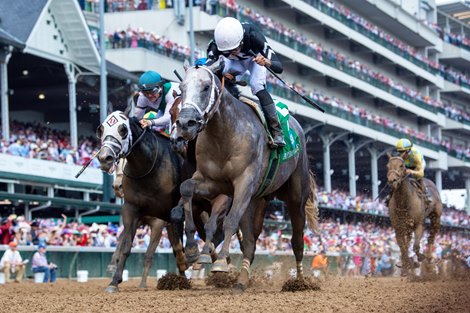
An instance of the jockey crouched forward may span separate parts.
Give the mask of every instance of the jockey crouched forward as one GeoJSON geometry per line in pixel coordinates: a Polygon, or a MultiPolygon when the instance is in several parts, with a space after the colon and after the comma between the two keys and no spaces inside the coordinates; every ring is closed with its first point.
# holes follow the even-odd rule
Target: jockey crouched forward
{"type": "MultiPolygon", "coordinates": [[[[423,180],[426,163],[422,154],[417,148],[413,146],[412,142],[408,139],[402,138],[397,142],[396,146],[396,150],[404,161],[406,169],[406,173],[412,176],[417,181],[423,195],[425,196],[426,206],[430,205],[432,201],[432,196],[429,191],[423,180]]],[[[387,206],[390,199],[391,195],[387,195],[386,202],[387,206]]]]}
{"type": "Polygon", "coordinates": [[[220,20],[215,29],[214,34],[214,40],[210,42],[207,53],[208,55],[208,64],[215,62],[222,55],[225,63],[222,74],[230,80],[234,79],[232,73],[237,73],[234,75],[243,75],[246,71],[250,71],[250,86],[253,94],[257,96],[260,102],[262,109],[271,131],[273,138],[272,148],[284,147],[286,145],[278,117],[275,104],[270,95],[266,90],[266,67],[270,67],[275,73],[282,73],[283,69],[282,64],[273,50],[268,44],[263,34],[253,25],[246,23],[241,23],[236,19],[231,17],[227,17],[220,20]]]}
{"type": "Polygon", "coordinates": [[[151,127],[160,131],[169,130],[171,122],[170,110],[176,98],[180,96],[179,83],[171,82],[163,82],[160,74],[154,71],[147,71],[139,78],[139,95],[136,102],[135,115],[140,121],[141,127],[151,127]],[[148,110],[152,110],[157,112],[156,118],[148,119],[143,117],[148,110]]]}

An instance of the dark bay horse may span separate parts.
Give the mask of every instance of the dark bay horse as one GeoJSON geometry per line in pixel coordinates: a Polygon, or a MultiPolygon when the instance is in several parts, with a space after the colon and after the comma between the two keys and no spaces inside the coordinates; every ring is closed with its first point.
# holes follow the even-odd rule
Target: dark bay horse
{"type": "MultiPolygon", "coordinates": [[[[136,230],[142,223],[144,217],[149,216],[170,222],[170,211],[180,200],[179,188],[182,178],[181,174],[182,160],[170,147],[169,140],[150,131],[142,129],[137,118],[128,118],[121,112],[117,111],[110,114],[98,128],[97,135],[102,140],[102,147],[98,156],[100,163],[101,170],[106,171],[113,169],[118,159],[126,157],[127,162],[122,183],[124,192],[124,203],[121,210],[124,228],[119,245],[118,254],[116,262],[117,266],[112,281],[105,291],[109,292],[116,292],[118,284],[122,281],[122,274],[127,257],[129,256],[136,230]]],[[[172,243],[178,243],[173,246],[179,265],[180,274],[184,274],[186,267],[186,261],[182,261],[182,245],[180,241],[182,226],[176,224],[168,229],[172,243]]]]}
{"type": "MultiPolygon", "coordinates": [[[[195,229],[191,214],[191,201],[194,195],[200,196],[212,201],[220,195],[229,195],[233,200],[230,210],[224,221],[224,244],[217,260],[212,267],[213,271],[228,271],[227,260],[229,256],[230,239],[240,226],[243,237],[243,264],[238,280],[238,289],[245,290],[249,280],[249,268],[253,261],[257,239],[262,229],[266,202],[276,197],[286,202],[291,220],[293,232],[291,241],[297,264],[297,278],[303,278],[302,260],[303,256],[303,234],[306,218],[311,228],[315,230],[318,213],[315,198],[316,185],[309,169],[303,130],[292,116],[289,120],[289,126],[300,138],[300,153],[280,164],[278,171],[271,184],[260,195],[256,196],[267,170],[270,153],[267,134],[262,124],[252,109],[235,98],[222,87],[222,82],[213,74],[223,69],[223,63],[220,59],[209,67],[198,67],[186,68],[186,75],[180,86],[182,93],[182,107],[176,122],[176,127],[172,134],[172,141],[191,140],[198,136],[196,147],[197,170],[192,177],[181,185],[181,194],[185,202],[185,213],[187,245],[195,245],[194,235],[195,229]]],[[[213,230],[206,227],[206,241],[203,251],[210,251],[212,247],[210,234],[213,230]]]]}
{"type": "Polygon", "coordinates": [[[426,208],[425,201],[419,193],[418,187],[413,182],[414,179],[409,177],[406,173],[406,169],[404,161],[401,157],[389,157],[387,168],[387,177],[388,183],[392,189],[392,194],[389,204],[391,224],[395,231],[396,235],[397,243],[400,248],[402,265],[402,275],[406,275],[413,265],[408,254],[408,249],[411,241],[412,233],[414,233],[414,240],[413,249],[417,257],[421,263],[426,257],[430,260],[436,235],[440,227],[440,218],[442,213],[443,207],[438,191],[434,183],[430,179],[423,178],[426,185],[432,194],[432,202],[428,208],[426,208]],[[424,229],[425,218],[429,218],[431,223],[427,243],[427,256],[420,252],[420,243],[424,229]]]}
{"type": "MultiPolygon", "coordinates": [[[[149,271],[153,263],[154,254],[160,241],[163,229],[167,223],[164,221],[155,217],[149,216],[143,216],[140,225],[148,225],[151,230],[150,243],[146,251],[144,258],[144,267],[139,288],[147,289],[147,280],[149,271]]],[[[121,159],[116,168],[116,175],[112,186],[116,196],[120,198],[124,198],[124,191],[122,187],[122,182],[124,175],[124,168],[127,161],[126,159],[121,159]]],[[[107,268],[108,272],[114,273],[117,268],[117,260],[121,252],[121,240],[119,240],[115,251],[107,268]]],[[[177,267],[183,269],[186,263],[183,254],[180,249],[175,256],[177,260],[177,267]]],[[[177,246],[178,242],[171,242],[171,246],[177,246]]],[[[168,238],[173,241],[173,235],[168,238]]]]}

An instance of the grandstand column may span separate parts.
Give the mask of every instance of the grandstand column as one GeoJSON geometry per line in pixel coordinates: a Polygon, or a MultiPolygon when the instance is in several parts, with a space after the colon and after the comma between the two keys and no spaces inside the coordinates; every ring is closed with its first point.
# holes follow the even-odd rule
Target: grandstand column
{"type": "Polygon", "coordinates": [[[330,139],[329,137],[324,135],[320,135],[321,140],[322,138],[323,144],[323,164],[324,184],[324,188],[326,192],[330,193],[331,191],[331,180],[330,149],[330,139]]]}
{"type": "Polygon", "coordinates": [[[8,83],[8,73],[7,69],[8,63],[12,53],[13,47],[11,46],[6,46],[2,48],[4,49],[0,49],[0,77],[1,85],[0,89],[1,95],[2,125],[2,129],[3,139],[8,142],[10,137],[9,120],[8,83]]]}
{"type": "Polygon", "coordinates": [[[466,187],[466,211],[469,212],[470,212],[470,177],[466,177],[465,185],[466,187]]]}
{"type": "Polygon", "coordinates": [[[377,151],[374,147],[369,147],[368,150],[370,154],[371,158],[371,173],[372,193],[372,199],[376,199],[378,196],[378,188],[379,190],[378,181],[378,156],[377,151]]]}
{"type": "Polygon", "coordinates": [[[76,83],[75,68],[72,63],[68,63],[63,65],[64,66],[68,79],[69,104],[69,113],[70,127],[71,143],[72,147],[77,148],[78,146],[77,122],[76,99],[76,83]]]}
{"type": "Polygon", "coordinates": [[[355,198],[356,196],[356,178],[355,157],[355,153],[356,151],[355,146],[352,139],[348,139],[350,140],[344,141],[347,147],[348,155],[348,165],[349,179],[349,183],[350,195],[355,198]]]}
{"type": "Polygon", "coordinates": [[[438,191],[441,192],[442,192],[442,171],[438,169],[437,171],[436,169],[435,178],[436,186],[438,191]]]}

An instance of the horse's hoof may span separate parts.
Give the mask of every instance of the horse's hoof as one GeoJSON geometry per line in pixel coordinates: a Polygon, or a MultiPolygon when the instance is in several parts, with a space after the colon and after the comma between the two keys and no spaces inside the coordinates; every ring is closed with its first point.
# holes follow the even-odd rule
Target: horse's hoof
{"type": "Polygon", "coordinates": [[[245,289],[246,291],[246,286],[240,283],[236,283],[234,287],[232,289],[232,294],[237,295],[244,293],[245,289]]]}
{"type": "Polygon", "coordinates": [[[425,260],[425,258],[424,254],[420,254],[422,253],[418,254],[417,253],[417,258],[419,262],[421,262],[425,260]]]}
{"type": "Polygon", "coordinates": [[[115,293],[119,292],[119,290],[117,286],[115,286],[109,285],[105,290],[106,293],[115,293]]]}
{"type": "Polygon", "coordinates": [[[196,245],[196,247],[192,248],[186,248],[186,250],[184,253],[184,254],[186,258],[186,263],[187,261],[189,265],[190,264],[196,263],[197,259],[199,259],[199,250],[196,245]]]}
{"type": "Polygon", "coordinates": [[[172,209],[170,214],[170,218],[173,223],[180,223],[184,221],[184,209],[183,205],[178,205],[172,209]]]}
{"type": "Polygon", "coordinates": [[[413,268],[419,268],[420,267],[420,263],[418,262],[413,262],[413,268]]]}
{"type": "Polygon", "coordinates": [[[211,272],[229,272],[228,266],[226,260],[227,259],[218,259],[220,260],[216,260],[214,264],[212,266],[211,272]]]}
{"type": "Polygon", "coordinates": [[[147,284],[143,284],[141,283],[138,288],[143,290],[147,290],[148,289],[147,284]]]}
{"type": "Polygon", "coordinates": [[[210,255],[206,254],[201,254],[198,259],[197,263],[200,264],[212,264],[212,259],[210,255]]]}

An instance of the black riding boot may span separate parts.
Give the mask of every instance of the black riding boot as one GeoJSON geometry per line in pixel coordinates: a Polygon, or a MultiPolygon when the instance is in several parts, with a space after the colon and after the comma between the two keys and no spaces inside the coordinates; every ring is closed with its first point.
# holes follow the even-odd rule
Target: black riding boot
{"type": "Polygon", "coordinates": [[[280,147],[284,147],[286,144],[284,138],[283,132],[280,124],[275,105],[272,100],[269,94],[266,90],[261,90],[255,95],[259,98],[263,112],[271,131],[273,138],[273,143],[269,146],[273,149],[280,147]]]}

